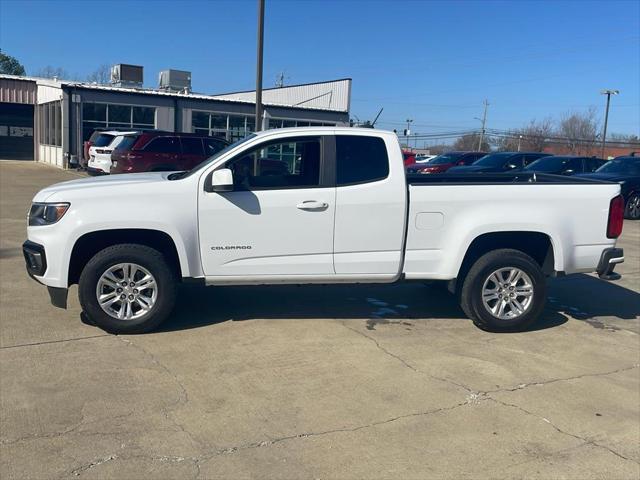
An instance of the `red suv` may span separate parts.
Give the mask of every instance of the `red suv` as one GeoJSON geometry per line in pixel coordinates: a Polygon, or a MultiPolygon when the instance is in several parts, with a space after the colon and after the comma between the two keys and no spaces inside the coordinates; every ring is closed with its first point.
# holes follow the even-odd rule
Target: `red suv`
{"type": "Polygon", "coordinates": [[[149,132],[145,132],[138,135],[127,136],[111,154],[112,164],[110,173],[133,173],[153,171],[176,171],[189,170],[227,146],[229,142],[220,137],[212,137],[185,133],[149,132]]]}

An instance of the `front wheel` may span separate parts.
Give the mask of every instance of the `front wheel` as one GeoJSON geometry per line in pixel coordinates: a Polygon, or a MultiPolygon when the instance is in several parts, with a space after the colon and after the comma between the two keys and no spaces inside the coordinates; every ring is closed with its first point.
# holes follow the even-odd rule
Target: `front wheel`
{"type": "Polygon", "coordinates": [[[499,249],[485,254],[474,263],[464,280],[461,292],[461,307],[474,324],[483,330],[494,331],[515,331],[524,329],[536,320],[543,310],[546,299],[546,289],[545,276],[537,262],[521,251],[509,249],[499,249]]]}
{"type": "Polygon", "coordinates": [[[87,264],[83,270],[79,280],[79,300],[84,311],[92,322],[108,332],[129,334],[145,332],[155,328],[168,317],[174,306],[176,294],[176,279],[161,253],[149,247],[135,244],[119,244],[104,249],[96,254],[87,264]]]}
{"type": "Polygon", "coordinates": [[[636,220],[640,220],[640,193],[632,193],[627,200],[625,208],[624,217],[628,219],[636,220]]]}

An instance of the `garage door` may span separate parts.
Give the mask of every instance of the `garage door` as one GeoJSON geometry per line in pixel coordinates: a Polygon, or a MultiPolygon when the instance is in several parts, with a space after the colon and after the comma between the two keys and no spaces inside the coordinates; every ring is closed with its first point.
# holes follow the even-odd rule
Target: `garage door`
{"type": "Polygon", "coordinates": [[[0,103],[0,159],[19,160],[34,160],[34,106],[21,104],[7,103],[0,103]]]}

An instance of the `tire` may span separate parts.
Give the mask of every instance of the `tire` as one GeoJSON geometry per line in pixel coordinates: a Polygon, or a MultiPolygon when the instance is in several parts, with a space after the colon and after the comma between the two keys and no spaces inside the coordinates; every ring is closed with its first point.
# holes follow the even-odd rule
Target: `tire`
{"type": "Polygon", "coordinates": [[[464,279],[460,294],[461,308],[478,328],[488,331],[520,331],[525,329],[535,321],[542,312],[546,299],[546,280],[540,266],[531,257],[520,251],[512,249],[498,249],[490,252],[480,257],[472,266],[464,279]],[[509,278],[512,273],[518,272],[515,282],[509,282],[509,278]],[[496,287],[498,277],[506,283],[496,287]],[[483,298],[483,292],[486,292],[487,303],[483,298]]]}
{"type": "Polygon", "coordinates": [[[153,248],[136,244],[118,244],[104,249],[94,255],[84,268],[79,278],[79,299],[84,312],[92,323],[110,333],[123,334],[143,333],[152,330],[162,323],[172,312],[175,303],[177,283],[176,276],[167,263],[163,255],[153,248]],[[98,300],[99,292],[105,300],[103,309],[98,300]],[[132,282],[128,284],[120,282],[128,279],[132,282]],[[130,277],[124,277],[126,268],[130,277]],[[124,293],[125,301],[113,298],[121,298],[124,293]],[[122,314],[122,319],[116,316],[122,314]]]}
{"type": "Polygon", "coordinates": [[[634,193],[629,196],[626,203],[624,214],[624,218],[634,220],[640,220],[640,193],[634,193]]]}

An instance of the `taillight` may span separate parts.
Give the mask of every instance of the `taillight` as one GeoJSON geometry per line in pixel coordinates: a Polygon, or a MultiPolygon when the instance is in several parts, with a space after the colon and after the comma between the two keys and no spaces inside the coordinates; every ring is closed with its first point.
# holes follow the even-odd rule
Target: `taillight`
{"type": "Polygon", "coordinates": [[[607,230],[607,238],[613,239],[617,238],[621,235],[623,227],[624,211],[624,200],[621,194],[612,199],[610,203],[607,230]]]}

